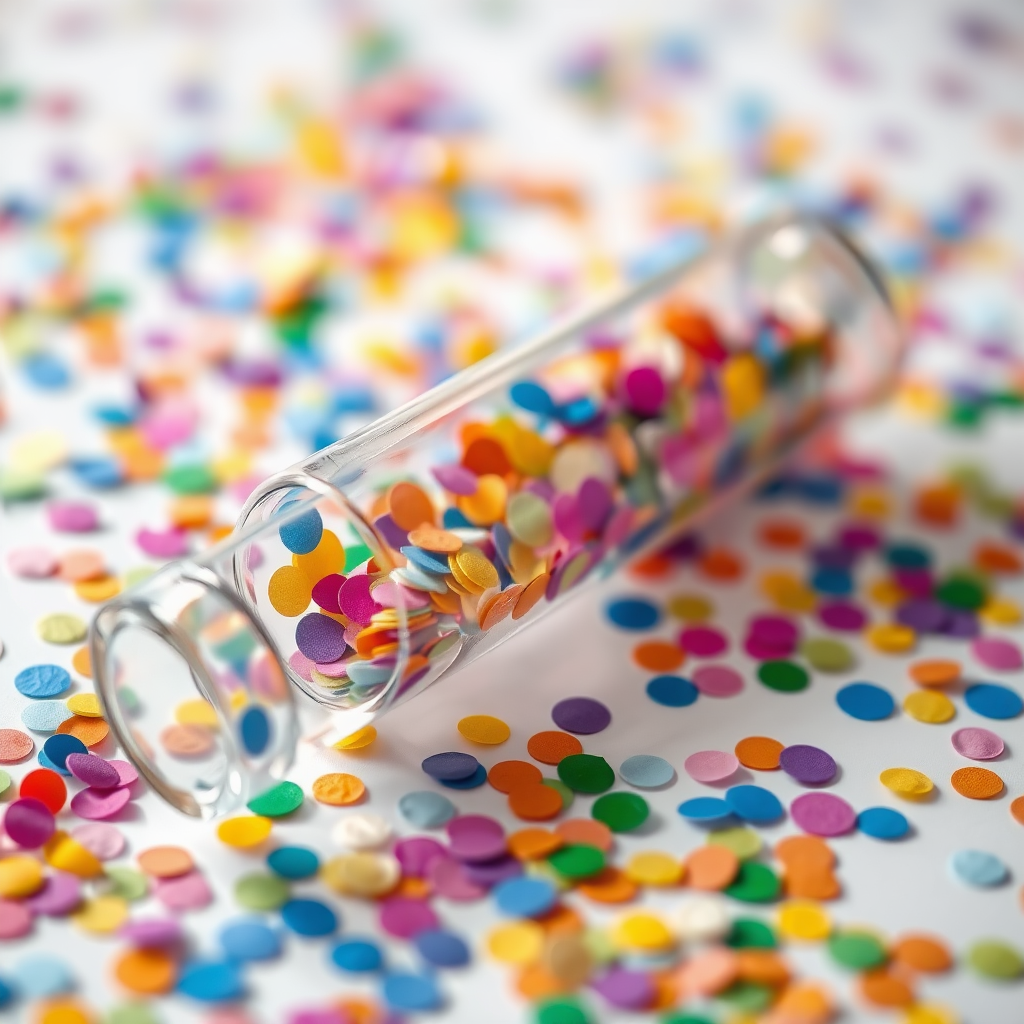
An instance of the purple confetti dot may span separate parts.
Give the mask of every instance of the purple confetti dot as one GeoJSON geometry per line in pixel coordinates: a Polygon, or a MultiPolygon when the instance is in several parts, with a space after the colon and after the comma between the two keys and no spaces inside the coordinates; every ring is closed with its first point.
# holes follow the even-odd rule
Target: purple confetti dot
{"type": "Polygon", "coordinates": [[[790,813],[796,825],[809,834],[825,837],[840,836],[852,831],[856,826],[857,816],[855,810],[844,800],[832,793],[807,793],[796,798],[790,805],[790,813]]]}
{"type": "Polygon", "coordinates": [[[111,789],[121,785],[120,776],[116,767],[97,755],[74,753],[67,756],[66,766],[73,776],[91,788],[100,789],[111,789]]]}
{"type": "Polygon", "coordinates": [[[881,536],[877,529],[869,525],[856,523],[843,526],[837,534],[837,543],[844,547],[860,552],[876,549],[881,544],[881,536]]]}
{"type": "Polygon", "coordinates": [[[583,697],[574,697],[560,701],[552,708],[552,719],[559,728],[567,732],[580,735],[591,735],[606,729],[611,721],[611,713],[605,705],[594,699],[583,697]]]}
{"type": "Polygon", "coordinates": [[[296,645],[301,652],[315,663],[329,663],[339,660],[346,651],[345,630],[342,624],[326,615],[313,612],[304,616],[296,626],[295,635],[296,645]]]}
{"type": "Polygon", "coordinates": [[[971,639],[980,635],[981,629],[977,616],[971,611],[963,610],[951,610],[941,630],[942,635],[963,639],[971,639]]]}
{"type": "Polygon", "coordinates": [[[428,756],[421,763],[422,770],[433,778],[439,781],[459,781],[468,778],[474,774],[479,766],[478,760],[472,755],[463,752],[449,751],[428,756]]]}
{"type": "Polygon", "coordinates": [[[402,868],[403,876],[421,878],[425,877],[432,862],[437,859],[447,857],[447,852],[444,846],[435,840],[425,837],[414,837],[398,841],[394,848],[394,854],[402,868]]]}
{"type": "Polygon", "coordinates": [[[81,885],[78,877],[62,872],[53,872],[45,880],[42,888],[21,903],[35,915],[56,916],[65,916],[75,910],[81,902],[81,885]]]}
{"type": "Polygon", "coordinates": [[[451,854],[460,861],[480,862],[493,860],[506,854],[507,848],[505,833],[500,823],[494,819],[481,815],[464,815],[447,822],[446,829],[449,840],[451,854]]]}
{"type": "Polygon", "coordinates": [[[650,1006],[654,1000],[656,993],[654,985],[647,973],[614,967],[593,982],[593,986],[611,1006],[628,1010],[641,1010],[650,1006]]]}
{"type": "Polygon", "coordinates": [[[914,598],[903,602],[897,608],[895,614],[896,621],[912,628],[919,633],[938,633],[943,631],[950,617],[950,611],[938,601],[928,598],[914,598]]]}
{"type": "Polygon", "coordinates": [[[811,745],[795,745],[784,748],[780,756],[780,767],[793,778],[805,784],[813,785],[827,783],[835,777],[837,770],[836,761],[825,751],[811,745]]]}
{"type": "Polygon", "coordinates": [[[604,481],[590,476],[582,482],[578,494],[578,502],[582,523],[589,531],[600,532],[603,528],[614,507],[614,499],[610,488],[604,481]]]}
{"type": "Polygon", "coordinates": [[[853,602],[835,601],[820,606],[818,610],[818,616],[821,622],[828,627],[837,631],[854,632],[862,630],[867,622],[867,614],[853,602]]]}
{"type": "Polygon", "coordinates": [[[478,478],[471,471],[460,465],[453,464],[435,467],[431,471],[436,480],[447,490],[454,494],[462,496],[471,496],[475,494],[479,486],[478,478]]]}
{"type": "Polygon", "coordinates": [[[130,921],[119,930],[119,936],[138,948],[157,948],[172,945],[180,941],[183,935],[183,931],[180,924],[175,919],[141,919],[130,921]]]}
{"type": "Polygon", "coordinates": [[[491,861],[476,863],[467,862],[463,866],[464,873],[469,880],[476,884],[489,887],[493,886],[502,881],[522,876],[523,872],[523,864],[513,856],[504,856],[491,861]]]}

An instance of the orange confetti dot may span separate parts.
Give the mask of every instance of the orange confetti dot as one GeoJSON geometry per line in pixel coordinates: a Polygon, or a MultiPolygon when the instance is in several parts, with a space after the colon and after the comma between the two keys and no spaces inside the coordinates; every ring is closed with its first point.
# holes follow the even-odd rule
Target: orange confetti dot
{"type": "Polygon", "coordinates": [[[90,748],[98,745],[104,741],[109,732],[109,726],[103,718],[76,715],[61,723],[56,730],[57,733],[73,735],[90,748]]]}
{"type": "Polygon", "coordinates": [[[356,776],[345,773],[330,773],[321,776],[315,780],[312,786],[312,792],[315,799],[320,803],[333,806],[346,806],[359,802],[366,793],[366,787],[362,780],[356,776]]]}
{"type": "Polygon", "coordinates": [[[90,549],[80,549],[67,552],[60,558],[58,574],[61,579],[72,583],[96,579],[106,575],[105,561],[101,552],[90,549]]]}
{"type": "Polygon", "coordinates": [[[914,1001],[914,992],[910,985],[903,979],[884,969],[866,971],[860,976],[859,987],[860,993],[864,1000],[874,1006],[885,1008],[910,1006],[914,1001]]]}
{"type": "Polygon", "coordinates": [[[387,493],[387,500],[389,511],[396,525],[403,530],[412,530],[424,525],[433,525],[435,520],[435,510],[429,497],[418,485],[404,481],[393,485],[387,493]]]}
{"type": "Polygon", "coordinates": [[[633,659],[639,667],[652,672],[671,672],[679,668],[685,662],[685,653],[676,645],[666,641],[651,640],[639,643],[633,650],[633,659]]]}
{"type": "Polygon", "coordinates": [[[949,949],[942,940],[926,934],[911,934],[902,937],[896,941],[891,950],[892,959],[901,966],[923,973],[941,973],[951,969],[954,960],[949,949]]]}
{"type": "Polygon", "coordinates": [[[734,753],[742,765],[748,768],[765,771],[778,769],[780,764],[780,755],[784,748],[783,744],[778,741],[768,737],[759,736],[745,737],[737,743],[734,749],[734,753]]]}
{"type": "Polygon", "coordinates": [[[670,557],[660,552],[657,552],[648,556],[637,559],[630,564],[628,570],[632,575],[645,579],[661,579],[666,577],[673,571],[673,563],[670,557]]]}
{"type": "Polygon", "coordinates": [[[501,442],[496,437],[482,436],[476,438],[469,443],[464,452],[462,460],[462,465],[478,476],[492,474],[503,476],[510,472],[512,467],[505,449],[501,442]]]}
{"type": "Polygon", "coordinates": [[[522,820],[534,821],[549,820],[561,812],[563,808],[562,797],[554,787],[545,785],[541,782],[517,786],[508,795],[509,809],[522,820]]]}
{"type": "Polygon", "coordinates": [[[975,766],[969,766],[957,770],[952,775],[950,780],[953,787],[959,794],[972,799],[989,799],[1000,794],[1004,787],[1002,779],[994,772],[989,769],[975,766]]]}
{"type": "Polygon", "coordinates": [[[182,876],[193,870],[194,862],[190,853],[183,848],[175,846],[159,846],[150,848],[139,853],[136,859],[141,870],[152,877],[163,878],[170,878],[182,876]]]}
{"type": "Polygon", "coordinates": [[[412,530],[408,534],[410,543],[425,550],[449,554],[458,552],[463,545],[463,540],[450,531],[427,525],[423,525],[412,530]]]}
{"type": "Polygon", "coordinates": [[[1015,574],[1020,572],[1022,568],[1022,562],[1016,550],[1011,546],[995,541],[982,541],[976,546],[974,554],[974,561],[976,566],[985,572],[1009,574],[1015,574]]]}
{"type": "Polygon", "coordinates": [[[915,662],[909,666],[908,670],[912,680],[922,686],[944,686],[954,683],[960,679],[962,669],[959,662],[949,659],[928,659],[915,662]]]}
{"type": "Polygon", "coordinates": [[[767,546],[784,549],[801,548],[805,542],[805,531],[799,520],[779,518],[780,519],[768,519],[762,522],[758,531],[758,539],[767,546]]]}
{"type": "Polygon", "coordinates": [[[516,621],[528,614],[546,593],[546,589],[551,576],[545,571],[533,579],[524,589],[519,596],[512,614],[512,619],[516,621]]]}
{"type": "Polygon", "coordinates": [[[744,564],[740,556],[729,549],[723,548],[712,548],[703,553],[697,564],[698,571],[708,578],[723,582],[731,582],[737,580],[744,574],[744,564]]]}
{"type": "Polygon", "coordinates": [[[515,987],[518,994],[529,1000],[539,1000],[563,994],[572,990],[572,986],[560,980],[545,967],[540,964],[531,964],[522,969],[515,982],[515,987]]]}
{"type": "Polygon", "coordinates": [[[949,526],[954,525],[959,515],[962,501],[962,496],[958,488],[949,484],[939,484],[923,488],[915,495],[914,506],[916,516],[922,521],[934,526],[949,526]]]}
{"type": "Polygon", "coordinates": [[[488,781],[492,787],[502,793],[509,794],[516,788],[540,783],[543,777],[539,768],[528,762],[517,760],[509,760],[496,763],[488,772],[488,781]]]}
{"type": "Polygon", "coordinates": [[[739,859],[733,851],[724,846],[708,845],[696,849],[689,854],[685,861],[686,874],[685,879],[692,888],[708,891],[721,891],[733,882],[738,872],[740,864],[739,859]]]}
{"type": "Polygon", "coordinates": [[[605,904],[615,904],[629,902],[637,896],[638,886],[621,871],[613,866],[607,866],[597,874],[580,882],[577,887],[578,892],[592,901],[605,904]]]}
{"type": "Polygon", "coordinates": [[[91,679],[92,677],[92,668],[90,648],[87,646],[83,646],[76,651],[72,657],[71,662],[73,668],[78,674],[91,679]]]}
{"type": "Polygon", "coordinates": [[[611,849],[614,841],[614,836],[610,828],[602,822],[593,819],[575,818],[558,824],[555,828],[555,832],[566,844],[587,845],[595,847],[606,853],[611,849]]]}
{"type": "Polygon", "coordinates": [[[558,904],[546,913],[535,918],[535,922],[539,924],[549,936],[559,934],[571,934],[583,930],[584,923],[580,915],[570,907],[563,904],[558,904]]]}
{"type": "Polygon", "coordinates": [[[739,979],[752,983],[766,985],[772,988],[780,988],[790,981],[790,971],[785,961],[778,953],[767,949],[748,948],[736,950],[739,979]]]}
{"type": "Polygon", "coordinates": [[[1024,825],[1024,796],[1020,796],[1013,800],[1010,806],[1010,810],[1011,814],[1018,823],[1024,825]]]}
{"type": "Polygon", "coordinates": [[[564,845],[564,840],[555,833],[542,828],[525,828],[509,835],[507,842],[510,853],[519,860],[539,860],[545,858],[564,845]]]}
{"type": "Polygon", "coordinates": [[[583,753],[583,745],[576,737],[564,732],[551,730],[539,732],[530,737],[527,743],[527,750],[530,756],[544,764],[557,765],[567,756],[583,753]]]}
{"type": "Polygon", "coordinates": [[[788,867],[799,864],[810,867],[831,868],[835,865],[835,854],[823,839],[810,835],[796,835],[781,839],[775,846],[773,851],[776,858],[788,867]]]}
{"type": "Polygon", "coordinates": [[[176,965],[174,959],[161,949],[144,948],[130,950],[119,957],[114,964],[114,975],[121,985],[129,991],[141,995],[155,995],[167,993],[173,987],[176,976],[176,965]]]}

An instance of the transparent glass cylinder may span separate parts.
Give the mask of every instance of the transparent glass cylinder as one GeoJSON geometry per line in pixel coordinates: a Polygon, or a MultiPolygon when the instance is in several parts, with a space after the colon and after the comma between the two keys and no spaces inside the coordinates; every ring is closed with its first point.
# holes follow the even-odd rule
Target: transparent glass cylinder
{"type": "Polygon", "coordinates": [[[106,714],[120,742],[153,786],[184,812],[207,817],[229,812],[286,775],[300,736],[332,745],[553,610],[588,581],[607,576],[628,558],[666,542],[769,474],[835,412],[881,396],[892,381],[902,348],[900,330],[877,272],[840,230],[815,217],[788,214],[758,223],[564,321],[533,340],[490,357],[396,411],[269,480],[249,499],[235,533],[200,558],[172,564],[105,606],[93,622],[93,662],[106,714]]]}

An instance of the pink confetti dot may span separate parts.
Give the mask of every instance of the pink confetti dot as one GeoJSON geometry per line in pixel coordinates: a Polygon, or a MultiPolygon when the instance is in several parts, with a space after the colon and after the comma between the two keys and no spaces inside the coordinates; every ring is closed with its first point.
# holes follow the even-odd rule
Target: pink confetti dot
{"type": "Polygon", "coordinates": [[[379,918],[382,929],[392,936],[408,939],[413,937],[421,932],[437,928],[439,924],[439,919],[429,904],[423,900],[398,896],[384,900],[380,907],[379,918]]]}
{"type": "Polygon", "coordinates": [[[951,741],[954,748],[960,755],[974,760],[989,760],[1000,756],[1004,749],[1004,742],[998,735],[987,729],[979,727],[969,727],[956,730],[951,737],[951,741]]]}
{"type": "Polygon", "coordinates": [[[185,911],[202,909],[212,903],[213,895],[203,875],[194,870],[183,875],[171,878],[157,879],[154,884],[154,894],[167,909],[173,911],[185,911]]]}
{"type": "Polygon", "coordinates": [[[692,674],[692,682],[703,695],[714,697],[729,697],[737,694],[743,690],[743,677],[735,670],[725,665],[706,665],[696,669],[692,674]]]}
{"type": "Polygon", "coordinates": [[[185,531],[173,528],[163,531],[157,531],[144,528],[136,532],[136,543],[142,551],[153,558],[166,559],[181,557],[188,553],[188,539],[185,531]]]}
{"type": "Polygon", "coordinates": [[[31,931],[33,918],[29,908],[19,903],[0,899],[0,939],[11,939],[20,938],[26,935],[31,931]]]}
{"type": "Polygon", "coordinates": [[[804,831],[810,834],[825,837],[832,837],[845,834],[853,830],[856,824],[856,811],[844,800],[832,793],[807,793],[796,798],[790,805],[790,812],[795,823],[804,831]]]}
{"type": "Polygon", "coordinates": [[[694,753],[684,760],[684,770],[696,781],[704,783],[712,783],[725,780],[735,773],[739,766],[739,761],[735,755],[724,751],[708,750],[694,753]]]}
{"type": "Polygon", "coordinates": [[[93,506],[85,502],[53,501],[48,504],[46,511],[51,526],[55,531],[69,533],[78,533],[91,532],[97,529],[99,524],[97,512],[93,506]]]}
{"type": "Polygon", "coordinates": [[[137,781],[140,778],[138,772],[133,765],[126,761],[119,759],[111,759],[106,762],[117,770],[119,778],[119,785],[123,786],[127,786],[137,781]]]}
{"type": "Polygon", "coordinates": [[[51,577],[58,571],[59,561],[53,553],[42,547],[28,547],[12,550],[7,557],[7,563],[10,570],[15,576],[26,579],[41,579],[51,577]]]}
{"type": "Polygon", "coordinates": [[[1024,663],[1019,646],[1011,640],[993,637],[979,637],[972,642],[972,652],[975,658],[986,667],[995,671],[1013,671],[1021,668],[1024,663]]]}
{"type": "Polygon", "coordinates": [[[123,835],[117,828],[109,824],[101,822],[94,822],[76,827],[71,833],[72,837],[101,861],[111,860],[121,856],[127,844],[123,835]]]}
{"type": "Polygon", "coordinates": [[[102,820],[112,817],[118,813],[127,805],[131,798],[129,790],[125,787],[114,789],[104,790],[88,789],[82,790],[73,797],[70,804],[71,811],[79,817],[89,820],[102,820]]]}
{"type": "Polygon", "coordinates": [[[370,596],[370,588],[371,580],[366,574],[349,576],[339,589],[338,602],[342,612],[351,620],[362,625],[368,625],[373,615],[383,610],[381,606],[370,596]]]}
{"type": "Polygon", "coordinates": [[[435,893],[442,897],[458,902],[469,902],[481,899],[487,894],[487,889],[471,881],[465,874],[460,863],[452,858],[446,856],[433,859],[427,867],[427,877],[435,893]]]}

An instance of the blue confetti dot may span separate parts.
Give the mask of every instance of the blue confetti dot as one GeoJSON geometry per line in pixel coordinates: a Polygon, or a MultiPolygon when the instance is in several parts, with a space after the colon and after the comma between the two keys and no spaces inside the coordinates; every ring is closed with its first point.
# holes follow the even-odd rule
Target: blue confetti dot
{"type": "Polygon", "coordinates": [[[71,379],[69,370],[62,360],[50,353],[34,353],[23,360],[22,368],[30,382],[40,389],[51,390],[61,389],[67,386],[71,379]]]}
{"type": "Polygon", "coordinates": [[[88,753],[88,748],[81,740],[71,734],[55,734],[47,739],[43,746],[43,752],[52,764],[62,770],[66,770],[66,760],[69,755],[75,753],[88,753]]]}
{"type": "Polygon", "coordinates": [[[470,959],[470,951],[464,940],[456,934],[442,930],[427,930],[417,934],[413,940],[418,952],[431,966],[442,967],[458,967],[466,965],[470,959]]]}
{"type": "Polygon", "coordinates": [[[442,524],[445,529],[449,530],[467,528],[474,528],[468,519],[459,509],[453,508],[448,508],[444,510],[442,518],[442,524]]]}
{"type": "Polygon", "coordinates": [[[673,707],[685,707],[693,704],[699,696],[699,692],[696,686],[688,679],[672,675],[663,675],[652,678],[648,683],[646,689],[647,694],[653,701],[664,706],[673,707]]]}
{"type": "Polygon", "coordinates": [[[283,923],[296,934],[307,937],[320,937],[333,934],[338,926],[338,918],[334,911],[323,902],[309,899],[293,899],[284,904],[280,911],[283,923]]]}
{"type": "Polygon", "coordinates": [[[57,696],[68,688],[71,682],[70,674],[60,666],[45,664],[26,667],[16,675],[14,682],[16,688],[22,695],[32,698],[44,698],[57,696]]]}
{"type": "Polygon", "coordinates": [[[448,574],[450,570],[448,563],[422,549],[409,545],[400,547],[400,553],[406,557],[410,562],[425,572],[439,576],[448,574]]]}
{"type": "Polygon", "coordinates": [[[0,977],[0,1010],[10,1005],[14,999],[14,992],[11,986],[0,977]]]}
{"type": "Polygon", "coordinates": [[[457,809],[451,801],[441,794],[430,791],[415,791],[403,795],[398,802],[399,811],[411,825],[421,828],[436,828],[444,824],[457,814],[457,809]]]}
{"type": "Polygon", "coordinates": [[[334,964],[343,971],[354,973],[371,972],[379,970],[383,962],[383,958],[379,947],[371,941],[360,939],[347,939],[334,946],[330,955],[334,964]]]}
{"type": "Polygon", "coordinates": [[[555,404],[548,392],[540,385],[532,381],[522,381],[513,385],[510,390],[510,397],[513,403],[523,410],[542,416],[551,416],[555,408],[555,404]]]}
{"type": "Polygon", "coordinates": [[[299,880],[313,877],[319,869],[320,861],[316,853],[309,849],[301,847],[281,847],[271,852],[267,857],[268,867],[276,874],[281,877],[292,880],[299,880]]]}
{"type": "Polygon", "coordinates": [[[905,816],[895,809],[884,807],[873,807],[860,812],[857,817],[857,826],[860,831],[867,835],[877,839],[892,840],[904,837],[909,832],[909,823],[905,816]]]}
{"type": "Polygon", "coordinates": [[[228,962],[195,961],[184,966],[180,973],[177,985],[178,991],[198,1001],[211,1003],[228,1001],[240,998],[244,993],[243,979],[237,966],[228,962]]]}
{"type": "Polygon", "coordinates": [[[996,855],[983,851],[966,849],[955,852],[950,858],[949,867],[954,877],[965,884],[977,887],[986,888],[1001,885],[1007,878],[1009,873],[1005,864],[996,855]]]}
{"type": "Polygon", "coordinates": [[[878,721],[889,717],[895,709],[895,701],[888,691],[876,685],[863,682],[856,682],[843,687],[836,694],[836,701],[841,710],[855,719],[866,721],[878,721]]]}
{"type": "Polygon", "coordinates": [[[837,476],[826,474],[800,474],[791,481],[792,490],[806,502],[821,505],[830,505],[838,503],[842,498],[845,488],[843,481],[837,476]]]}
{"type": "Polygon", "coordinates": [[[115,487],[124,482],[124,472],[117,460],[101,457],[72,459],[69,464],[69,468],[83,485],[95,489],[106,489],[115,487]]]}
{"type": "Polygon", "coordinates": [[[265,751],[270,741],[271,729],[271,722],[265,710],[257,705],[251,705],[242,713],[238,724],[239,732],[243,747],[250,755],[259,756],[265,751]]]}
{"type": "Polygon", "coordinates": [[[441,781],[454,781],[471,778],[480,766],[478,761],[472,754],[456,751],[448,751],[428,756],[421,763],[422,770],[436,780],[441,781]]]}
{"type": "Polygon", "coordinates": [[[886,560],[891,566],[906,569],[923,569],[929,567],[931,560],[930,552],[922,546],[908,542],[902,542],[887,546],[885,553],[886,560]]]}
{"type": "MultiPolygon", "coordinates": [[[[289,551],[296,554],[306,554],[314,550],[320,542],[323,532],[323,522],[319,512],[315,509],[309,509],[278,528],[279,535],[282,542],[289,551]]],[[[278,510],[278,515],[284,516],[288,514],[288,509],[298,503],[288,501],[278,510]]]]}
{"type": "Polygon", "coordinates": [[[554,906],[558,894],[554,885],[546,879],[539,878],[519,877],[502,881],[492,891],[499,910],[505,915],[519,917],[533,917],[545,913],[554,906]]]}
{"type": "Polygon", "coordinates": [[[783,805],[774,793],[762,787],[754,785],[738,785],[730,788],[724,793],[724,799],[730,810],[743,821],[754,823],[766,823],[778,820],[784,815],[783,805]]]}
{"type": "Polygon", "coordinates": [[[40,749],[37,755],[37,760],[40,766],[55,772],[67,778],[71,778],[71,772],[65,767],[58,766],[47,756],[44,750],[40,749]]]}
{"type": "Polygon", "coordinates": [[[478,764],[474,772],[468,777],[461,779],[439,779],[438,781],[444,786],[451,789],[462,790],[474,789],[483,785],[487,780],[487,771],[483,766],[478,764]]]}
{"type": "Polygon", "coordinates": [[[66,963],[61,959],[43,954],[25,956],[12,966],[12,974],[18,979],[17,986],[20,995],[30,999],[41,999],[57,996],[71,991],[75,985],[75,980],[66,963]]]}
{"type": "Polygon", "coordinates": [[[1008,687],[992,683],[979,683],[968,687],[964,694],[965,702],[970,709],[983,717],[999,720],[1014,718],[1019,715],[1024,707],[1024,703],[1016,692],[1008,687]]]}
{"type": "Polygon", "coordinates": [[[427,976],[402,973],[397,973],[386,976],[383,983],[383,997],[391,1008],[400,1011],[425,1011],[437,1009],[441,1006],[441,993],[434,978],[427,976]]]}
{"type": "Polygon", "coordinates": [[[219,941],[224,954],[227,959],[240,962],[269,960],[279,956],[281,949],[281,942],[278,932],[269,926],[261,918],[243,918],[230,921],[219,932],[219,941]]]}
{"type": "Polygon", "coordinates": [[[849,570],[833,567],[823,567],[816,570],[811,576],[810,583],[811,588],[819,593],[834,596],[848,596],[853,592],[854,586],[853,577],[849,570]]]}
{"type": "Polygon", "coordinates": [[[678,808],[678,813],[688,820],[697,823],[718,821],[731,815],[731,809],[724,799],[706,796],[693,798],[682,803],[678,808]]]}
{"type": "Polygon", "coordinates": [[[606,608],[607,616],[613,624],[623,629],[636,630],[646,630],[654,627],[660,619],[660,612],[657,606],[649,601],[639,598],[623,598],[610,601],[606,608]]]}

